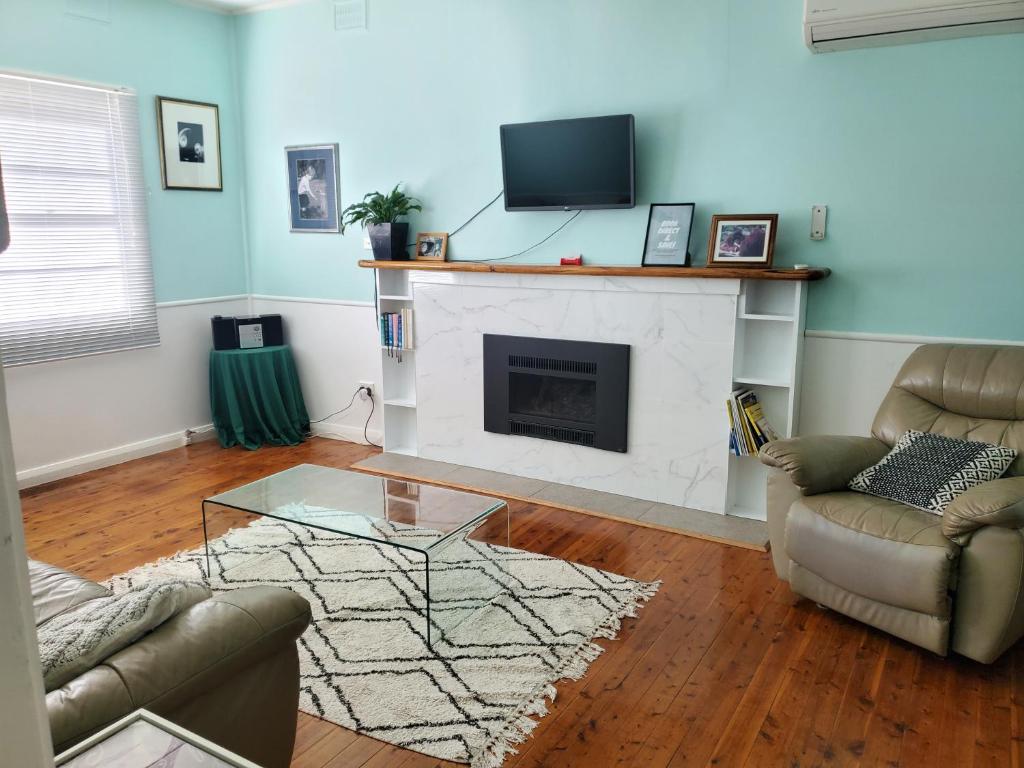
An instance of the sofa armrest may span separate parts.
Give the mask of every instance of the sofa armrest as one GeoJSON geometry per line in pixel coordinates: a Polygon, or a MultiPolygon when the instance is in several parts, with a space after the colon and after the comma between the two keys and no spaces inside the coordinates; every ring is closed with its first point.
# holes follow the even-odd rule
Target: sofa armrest
{"type": "Polygon", "coordinates": [[[868,437],[813,435],[773,441],[763,446],[759,454],[762,463],[785,471],[804,496],[846,489],[849,482],[860,472],[881,460],[889,452],[890,447],[876,438],[868,437]]]}
{"type": "Polygon", "coordinates": [[[138,708],[148,708],[158,713],[176,709],[215,686],[230,686],[232,677],[284,649],[293,653],[296,641],[310,623],[310,606],[304,598],[285,588],[253,587],[220,594],[187,609],[147,635],[59,689],[49,692],[47,699],[52,738],[58,752],[138,708]]]}
{"type": "Polygon", "coordinates": [[[947,537],[954,538],[962,536],[986,525],[992,525],[1010,528],[1024,528],[1024,477],[1009,477],[994,480],[972,487],[952,501],[943,512],[942,530],[947,537]]]}

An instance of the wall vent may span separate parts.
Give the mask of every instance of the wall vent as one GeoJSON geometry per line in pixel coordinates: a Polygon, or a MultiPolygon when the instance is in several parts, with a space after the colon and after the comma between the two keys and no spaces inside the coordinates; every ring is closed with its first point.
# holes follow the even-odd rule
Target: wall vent
{"type": "Polygon", "coordinates": [[[597,374],[597,362],[540,357],[516,354],[510,354],[508,360],[509,368],[516,368],[564,373],[583,374],[593,376],[597,374]]]}
{"type": "Polygon", "coordinates": [[[366,0],[334,0],[334,22],[336,31],[361,31],[366,29],[366,0]]]}
{"type": "Polygon", "coordinates": [[[590,447],[594,446],[595,433],[593,431],[561,427],[552,425],[536,424],[528,422],[515,420],[509,420],[509,434],[532,437],[551,440],[590,447]]]}

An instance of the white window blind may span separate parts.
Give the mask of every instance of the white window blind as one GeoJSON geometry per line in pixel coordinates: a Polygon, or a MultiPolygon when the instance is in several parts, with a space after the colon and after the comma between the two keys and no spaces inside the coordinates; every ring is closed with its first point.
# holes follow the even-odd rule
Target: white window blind
{"type": "Polygon", "coordinates": [[[134,93],[0,72],[0,154],[10,225],[11,247],[0,255],[0,356],[6,366],[25,364],[156,345],[159,341],[154,296],[140,149],[137,101],[134,93]]]}

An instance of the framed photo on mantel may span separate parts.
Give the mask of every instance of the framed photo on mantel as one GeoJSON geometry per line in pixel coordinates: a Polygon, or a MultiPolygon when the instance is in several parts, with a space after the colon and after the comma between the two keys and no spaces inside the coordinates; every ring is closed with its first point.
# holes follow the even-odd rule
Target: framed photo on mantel
{"type": "Polygon", "coordinates": [[[736,215],[713,215],[709,240],[707,266],[767,268],[772,266],[774,247],[779,214],[738,214],[736,215]]]}
{"type": "Polygon", "coordinates": [[[160,149],[162,184],[164,189],[211,191],[223,191],[220,144],[219,107],[214,104],[157,96],[157,118],[160,149]]]}
{"type": "Polygon", "coordinates": [[[672,204],[651,204],[642,260],[642,266],[671,266],[684,267],[689,266],[689,255],[688,248],[695,206],[695,203],[676,203],[672,204]]]}

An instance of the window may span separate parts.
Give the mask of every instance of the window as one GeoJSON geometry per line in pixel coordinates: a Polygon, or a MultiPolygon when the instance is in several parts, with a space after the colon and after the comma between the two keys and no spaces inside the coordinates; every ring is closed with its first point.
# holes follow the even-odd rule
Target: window
{"type": "Polygon", "coordinates": [[[0,72],[0,161],[6,193],[11,239],[9,250],[0,254],[0,352],[4,365],[11,366],[149,346],[159,344],[140,152],[137,99],[131,92],[0,72]]]}

